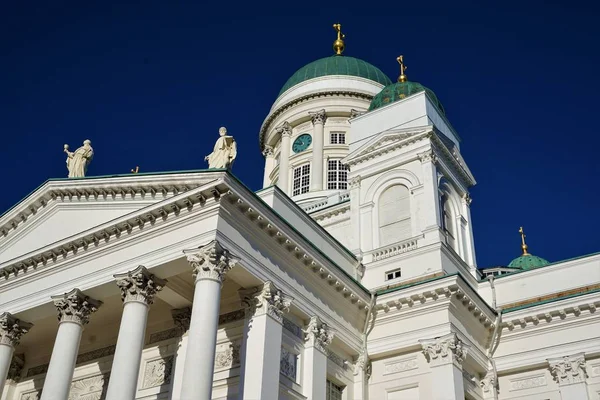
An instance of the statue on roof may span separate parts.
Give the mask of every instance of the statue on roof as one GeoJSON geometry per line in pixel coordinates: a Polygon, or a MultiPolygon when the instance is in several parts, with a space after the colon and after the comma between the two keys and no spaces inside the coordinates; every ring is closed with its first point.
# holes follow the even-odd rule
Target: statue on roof
{"type": "Polygon", "coordinates": [[[69,152],[69,148],[68,144],[64,144],[64,152],[68,155],[66,162],[68,171],[69,171],[68,177],[71,178],[85,177],[86,172],[88,167],[92,160],[94,152],[89,139],[87,139],[83,142],[83,146],[79,147],[75,152],[69,152]]]}
{"type": "Polygon", "coordinates": [[[205,157],[205,161],[208,161],[210,169],[230,169],[237,155],[237,146],[233,137],[227,135],[227,129],[224,127],[220,127],[219,132],[220,137],[216,142],[212,153],[205,157]]]}

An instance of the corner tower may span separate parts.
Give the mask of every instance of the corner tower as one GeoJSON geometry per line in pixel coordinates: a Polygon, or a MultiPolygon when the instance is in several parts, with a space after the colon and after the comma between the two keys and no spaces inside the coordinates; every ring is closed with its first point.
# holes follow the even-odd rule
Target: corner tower
{"type": "Polygon", "coordinates": [[[260,132],[260,146],[265,158],[264,187],[275,184],[299,204],[307,205],[324,200],[348,190],[347,167],[340,162],[348,154],[351,137],[349,119],[367,111],[374,96],[391,83],[390,79],[376,67],[362,60],[342,55],[345,45],[340,23],[333,25],[338,35],[333,46],[335,54],[312,62],[299,69],[287,80],[262,125],[260,132]]]}

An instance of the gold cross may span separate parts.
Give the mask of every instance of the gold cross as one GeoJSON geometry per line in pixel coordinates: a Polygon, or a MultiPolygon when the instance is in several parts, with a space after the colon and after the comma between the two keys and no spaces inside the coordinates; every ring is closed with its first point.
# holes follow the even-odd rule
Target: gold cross
{"type": "Polygon", "coordinates": [[[139,166],[136,166],[135,169],[131,169],[131,173],[137,174],[139,171],[139,166]]]}
{"type": "Polygon", "coordinates": [[[337,23],[338,24],[333,24],[333,28],[337,31],[337,39],[338,40],[334,41],[333,48],[337,55],[341,55],[344,50],[345,46],[343,39],[345,38],[345,33],[344,35],[341,31],[341,24],[337,23]]]}
{"type": "Polygon", "coordinates": [[[400,76],[398,79],[399,82],[406,82],[407,80],[407,76],[405,75],[405,71],[408,69],[406,65],[404,64],[403,55],[399,55],[401,56],[397,57],[397,61],[400,65],[400,76]]]}
{"type": "Polygon", "coordinates": [[[528,250],[528,246],[527,246],[525,241],[526,235],[525,235],[523,227],[520,227],[519,230],[520,235],[521,233],[522,245],[523,255],[528,255],[527,248],[528,250]]]}

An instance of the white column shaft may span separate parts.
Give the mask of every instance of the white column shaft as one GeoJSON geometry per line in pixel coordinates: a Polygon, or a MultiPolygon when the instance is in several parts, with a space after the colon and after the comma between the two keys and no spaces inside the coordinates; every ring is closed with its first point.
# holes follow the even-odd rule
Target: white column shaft
{"type": "Polygon", "coordinates": [[[179,345],[176,355],[172,377],[171,399],[180,399],[181,397],[183,380],[182,379],[185,365],[185,361],[187,350],[188,336],[184,335],[181,339],[179,345]]]}
{"type": "Polygon", "coordinates": [[[69,321],[60,322],[47,373],[44,383],[41,400],[67,400],[68,398],[83,329],[81,325],[75,322],[69,321]]]}
{"type": "Polygon", "coordinates": [[[436,366],[431,368],[432,377],[431,382],[433,382],[432,389],[432,398],[436,400],[464,400],[465,396],[462,371],[452,363],[447,363],[442,365],[436,366]]]}
{"type": "Polygon", "coordinates": [[[435,165],[430,161],[425,161],[422,163],[424,195],[421,197],[424,203],[422,208],[424,211],[424,215],[422,216],[424,224],[421,228],[421,230],[425,230],[433,228],[437,228],[441,226],[440,209],[438,190],[437,174],[435,165]]]}
{"type": "Polygon", "coordinates": [[[586,383],[582,382],[580,383],[564,385],[560,386],[560,392],[562,400],[589,400],[589,396],[586,383]]]}
{"type": "Polygon", "coordinates": [[[12,358],[14,351],[14,347],[10,345],[6,344],[0,344],[0,395],[4,388],[11,363],[12,358]]]}
{"type": "Polygon", "coordinates": [[[311,191],[319,191],[323,190],[323,186],[324,144],[324,124],[318,121],[314,126],[314,132],[312,144],[313,158],[311,168],[311,191]]]}
{"type": "Polygon", "coordinates": [[[368,394],[367,375],[362,368],[354,377],[353,387],[349,399],[354,400],[368,400],[368,394]]]}
{"type": "Polygon", "coordinates": [[[111,373],[106,398],[108,400],[131,400],[135,399],[142,353],[144,342],[149,306],[143,302],[135,301],[129,301],[124,304],[123,311],[111,373]]]}
{"type": "Polygon", "coordinates": [[[196,282],[190,326],[188,333],[188,345],[185,359],[181,397],[182,400],[210,400],[212,394],[214,365],[220,303],[221,283],[216,280],[204,279],[196,282]]]}
{"type": "Polygon", "coordinates": [[[275,166],[275,159],[272,154],[268,154],[265,158],[265,166],[263,182],[263,188],[271,185],[271,180],[270,176],[275,166]]]}
{"type": "Polygon", "coordinates": [[[462,205],[463,211],[463,215],[467,222],[466,236],[465,240],[466,244],[466,262],[471,268],[473,274],[476,275],[476,262],[474,241],[472,228],[471,219],[470,207],[464,199],[462,205]]]}
{"type": "Polygon", "coordinates": [[[289,170],[290,166],[289,161],[290,156],[291,140],[291,135],[287,134],[282,134],[281,138],[281,142],[279,162],[279,175],[277,184],[281,190],[285,193],[289,195],[290,194],[289,181],[289,170]]]}
{"type": "Polygon", "coordinates": [[[270,316],[264,314],[246,320],[244,352],[245,352],[243,374],[243,400],[266,399],[279,399],[279,382],[282,335],[282,324],[270,316]]]}
{"type": "Polygon", "coordinates": [[[327,356],[313,345],[304,349],[304,359],[303,394],[309,399],[326,399],[327,364],[327,356]]]}

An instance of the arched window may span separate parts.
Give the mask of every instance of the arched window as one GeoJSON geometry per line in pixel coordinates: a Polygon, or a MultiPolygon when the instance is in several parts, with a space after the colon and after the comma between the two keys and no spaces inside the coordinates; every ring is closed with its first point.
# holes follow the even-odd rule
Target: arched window
{"type": "Polygon", "coordinates": [[[403,240],[411,237],[411,224],[410,197],[408,187],[401,185],[393,185],[386,189],[381,195],[379,199],[378,209],[379,219],[379,245],[383,246],[403,240]]]}
{"type": "Polygon", "coordinates": [[[447,195],[443,194],[441,198],[442,227],[447,237],[447,242],[451,248],[457,251],[457,247],[456,246],[457,242],[456,227],[455,216],[452,209],[450,201],[448,199],[447,195]]]}

